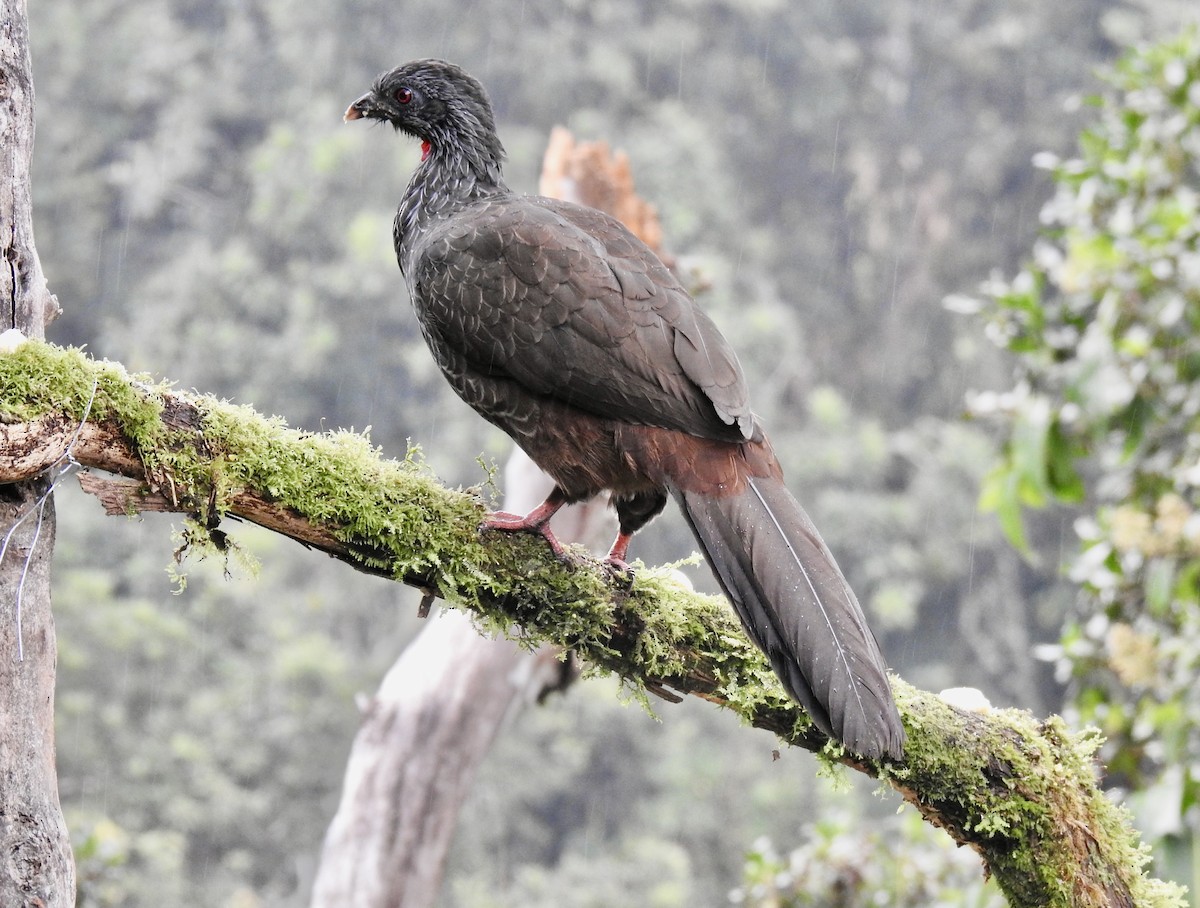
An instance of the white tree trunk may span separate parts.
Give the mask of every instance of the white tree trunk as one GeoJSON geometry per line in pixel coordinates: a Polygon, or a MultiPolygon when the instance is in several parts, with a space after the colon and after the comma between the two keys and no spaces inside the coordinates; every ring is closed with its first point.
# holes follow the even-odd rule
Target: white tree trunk
{"type": "MultiPolygon", "coordinates": [[[[501,728],[526,705],[569,683],[575,673],[556,648],[527,651],[508,640],[482,637],[465,613],[448,609],[432,619],[391,668],[369,706],[349,757],[341,802],[326,836],[311,903],[314,908],[354,905],[358,908],[426,908],[437,898],[459,811],[478,769],[501,728]]],[[[523,514],[542,501],[553,484],[521,451],[515,450],[506,468],[504,509],[523,514]]],[[[554,519],[554,530],[563,542],[595,543],[616,528],[604,502],[598,500],[562,510],[554,519]]]]}
{"type": "MultiPolygon", "coordinates": [[[[65,908],[75,903],[74,863],[57,792],[53,714],[56,654],[49,581],[54,538],[54,511],[48,479],[44,476],[0,486],[0,544],[5,550],[0,566],[0,905],[15,908],[65,908]]],[[[0,331],[16,329],[27,336],[43,337],[45,325],[58,314],[57,303],[46,287],[33,241],[29,172],[33,143],[33,91],[24,0],[4,0],[0,10],[0,170],[4,175],[0,191],[0,331]]]]}

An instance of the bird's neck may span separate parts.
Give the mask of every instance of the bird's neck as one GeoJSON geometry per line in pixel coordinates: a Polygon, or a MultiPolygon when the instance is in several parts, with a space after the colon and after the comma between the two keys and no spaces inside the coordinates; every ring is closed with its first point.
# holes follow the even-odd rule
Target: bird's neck
{"type": "Polygon", "coordinates": [[[455,143],[422,143],[423,157],[409,184],[400,204],[394,227],[394,237],[402,268],[405,263],[405,252],[429,225],[439,220],[452,215],[466,206],[481,199],[510,193],[503,179],[499,157],[482,150],[470,151],[455,143]]]}

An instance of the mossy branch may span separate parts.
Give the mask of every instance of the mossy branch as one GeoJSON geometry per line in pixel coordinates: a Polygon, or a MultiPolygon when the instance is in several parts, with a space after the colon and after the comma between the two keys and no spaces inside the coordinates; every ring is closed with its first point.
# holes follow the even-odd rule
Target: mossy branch
{"type": "Polygon", "coordinates": [[[1020,710],[967,713],[896,678],[892,684],[909,736],[903,763],[865,764],[829,743],[782,691],[722,600],[687,591],[661,569],[641,568],[633,580],[616,576],[580,552],[571,565],[556,560],[539,539],[477,530],[486,510],[477,495],[442,488],[416,458],[385,460],[364,436],[346,432],[304,433],[242,407],[131,378],[119,365],[94,361],[81,352],[30,341],[0,357],[0,482],[13,482],[48,469],[68,451],[77,463],[127,477],[89,481],[111,511],[172,510],[190,514],[212,532],[227,515],[254,521],[369,572],[420,587],[474,613],[485,627],[504,629],[532,645],[548,642],[572,649],[597,671],[617,673],[631,688],[672,697],[668,689],[699,696],[735,711],[746,723],[775,732],[782,740],[889,782],[930,821],[979,852],[1014,906],[1183,905],[1179,888],[1145,875],[1146,853],[1123,810],[1110,802],[1097,786],[1093,756],[1098,741],[1090,734],[1072,735],[1056,717],[1042,723],[1020,710]]]}

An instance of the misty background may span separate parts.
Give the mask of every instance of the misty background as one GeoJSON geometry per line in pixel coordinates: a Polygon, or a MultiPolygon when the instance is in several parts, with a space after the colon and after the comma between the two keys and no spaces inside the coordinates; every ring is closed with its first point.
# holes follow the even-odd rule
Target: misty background
{"type": "MultiPolygon", "coordinates": [[[[64,311],[48,338],[313,429],[356,427],[398,458],[412,439],[443,481],[471,487],[487,478],[478,458],[502,463],[511,443],[454,397],[425,350],[391,249],[391,219],[420,149],[387,129],[344,126],[341,113],[382,71],[414,57],[446,57],[483,81],[495,105],[514,189],[534,191],[549,130],[558,123],[629,153],[639,193],[660,210],[667,248],[737,351],[788,478],[856,588],[891,666],[918,687],[978,686],[996,705],[1057,712],[1064,694],[1033,647],[1056,639],[1075,592],[1057,576],[1061,552],[1074,546],[1070,511],[1049,512],[1029,525],[1037,562],[1021,558],[978,504],[980,482],[997,455],[993,431],[963,418],[966,392],[1002,386],[1012,368],[984,338],[982,322],[942,305],[1028,258],[1051,181],[1030,163],[1036,152],[1072,153],[1098,69],[1135,41],[1173,33],[1191,4],[1166,0],[854,2],[583,0],[487,3],[245,0],[30,4],[36,99],[35,230],[46,276],[64,311]]],[[[186,589],[169,575],[174,547],[170,518],[111,519],[75,489],[61,495],[54,609],[59,636],[58,751],[62,800],[78,851],[81,905],[293,906],[305,904],[325,826],[335,807],[358,706],[418,628],[416,592],[361,574],[251,526],[225,526],[259,563],[257,571],[185,562],[186,589]]],[[[918,824],[895,819],[898,796],[816,777],[807,753],[771,754],[778,742],[697,700],[647,714],[607,681],[588,681],[513,720],[464,810],[441,905],[458,907],[559,905],[564,890],[592,892],[590,904],[724,905],[746,876],[746,855],[789,850],[881,823],[899,823],[903,842],[928,838],[918,824]]],[[[681,520],[669,513],[637,537],[630,555],[654,563],[686,557],[693,547],[681,520]]],[[[690,569],[697,585],[712,584],[704,567],[690,569]]]]}

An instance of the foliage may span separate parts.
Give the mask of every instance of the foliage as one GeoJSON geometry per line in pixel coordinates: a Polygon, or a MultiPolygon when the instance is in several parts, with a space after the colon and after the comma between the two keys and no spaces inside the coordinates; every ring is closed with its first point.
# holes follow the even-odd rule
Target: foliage
{"type": "Polygon", "coordinates": [[[742,884],[730,894],[730,903],[751,908],[802,908],[809,905],[830,908],[904,908],[1001,908],[1007,903],[992,883],[986,882],[975,854],[959,848],[910,814],[892,817],[868,830],[851,826],[835,815],[807,827],[804,843],[781,855],[769,839],[757,840],[746,856],[742,884]]]}
{"type": "Polygon", "coordinates": [[[1074,703],[1080,720],[1098,725],[1109,739],[1104,754],[1114,781],[1141,789],[1149,785],[1160,832],[1195,828],[1200,790],[1200,700],[1195,683],[1200,664],[1200,354],[1200,32],[1193,28],[1175,38],[1129,52],[1108,74],[1109,90],[1093,101],[1097,122],[1083,133],[1077,157],[1040,159],[1053,172],[1057,191],[1042,213],[1048,235],[1036,245],[1032,262],[1013,280],[989,285],[992,339],[1016,355],[1018,379],[1011,391],[976,399],[977,408],[1001,414],[1006,428],[1004,459],[990,477],[984,498],[999,511],[1011,537],[1021,545],[1020,511],[1055,500],[1086,503],[1076,526],[1081,545],[1069,571],[1083,595],[1059,646],[1050,651],[1063,678],[1073,678],[1074,703]]]}
{"type": "Polygon", "coordinates": [[[790,836],[796,816],[820,811],[828,798],[820,786],[796,785],[797,778],[812,777],[814,762],[810,755],[788,749],[777,762],[771,756],[778,744],[769,734],[742,728],[732,715],[693,700],[659,710],[660,722],[635,707],[613,709],[616,683],[605,681],[581,685],[553,709],[538,710],[522,719],[521,734],[501,739],[463,810],[473,821],[462,825],[452,857],[443,904],[457,908],[561,904],[564,892],[577,893],[597,905],[637,902],[679,906],[712,903],[737,875],[739,849],[722,847],[733,830],[746,837],[765,827],[778,837],[790,836]]]}
{"type": "Polygon", "coordinates": [[[77,878],[77,905],[81,908],[99,908],[133,903],[144,889],[152,887],[164,903],[182,904],[185,898],[184,879],[184,836],[174,832],[151,830],[131,834],[102,813],[75,810],[66,817],[72,836],[77,878]]]}
{"type": "Polygon", "coordinates": [[[92,502],[77,493],[61,495],[55,615],[60,644],[57,706],[60,786],[79,862],[80,904],[89,908],[173,904],[229,904],[262,905],[300,899],[309,873],[304,855],[314,853],[339,791],[339,772],[358,721],[353,694],[369,687],[413,622],[412,613],[395,610],[393,584],[351,573],[327,559],[288,562],[290,543],[263,531],[240,531],[237,538],[263,565],[255,582],[229,583],[218,561],[191,562],[186,594],[165,597],[172,546],[168,521],[159,514],[125,522],[117,533],[92,502]],[[95,564],[95,541],[107,531],[103,566],[95,564]]]}

